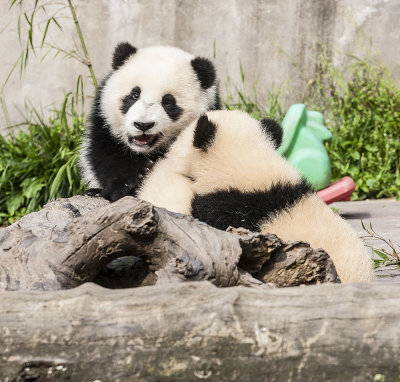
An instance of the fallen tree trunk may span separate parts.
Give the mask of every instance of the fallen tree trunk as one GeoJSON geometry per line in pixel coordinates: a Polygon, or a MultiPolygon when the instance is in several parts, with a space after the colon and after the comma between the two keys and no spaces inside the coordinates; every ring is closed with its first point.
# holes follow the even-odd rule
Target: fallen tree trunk
{"type": "Polygon", "coordinates": [[[400,355],[400,297],[398,284],[324,285],[296,288],[261,290],[241,287],[229,288],[217,288],[207,282],[173,284],[113,291],[89,283],[71,290],[44,293],[0,292],[0,315],[1,319],[0,342],[0,381],[120,381],[242,381],[372,381],[375,374],[383,374],[388,382],[397,380],[400,355]]]}
{"type": "Polygon", "coordinates": [[[274,235],[255,233],[239,229],[226,232],[215,229],[188,216],[172,213],[132,197],[126,197],[110,205],[105,199],[78,196],[70,199],[61,199],[48,204],[41,211],[26,216],[11,226],[0,230],[0,290],[56,290],[72,288],[87,282],[93,281],[101,285],[114,288],[142,286],[173,282],[210,280],[215,286],[227,287],[237,285],[264,287],[269,283],[279,286],[309,284],[327,281],[338,281],[332,261],[324,251],[311,249],[308,244],[299,242],[287,243],[281,241],[274,235]]]}

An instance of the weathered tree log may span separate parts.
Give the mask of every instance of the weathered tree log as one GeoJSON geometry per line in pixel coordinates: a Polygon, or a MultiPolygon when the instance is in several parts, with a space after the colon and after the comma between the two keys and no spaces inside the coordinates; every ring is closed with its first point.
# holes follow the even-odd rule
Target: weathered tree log
{"type": "Polygon", "coordinates": [[[0,381],[91,381],[112,382],[169,381],[293,381],[372,381],[375,374],[383,374],[387,381],[395,381],[399,375],[400,343],[400,284],[358,284],[349,285],[331,284],[283,289],[217,288],[207,282],[173,284],[121,290],[105,289],[90,283],[71,290],[44,293],[32,292],[0,292],[0,381]]]}
{"type": "Polygon", "coordinates": [[[62,199],[48,204],[43,210],[26,216],[11,226],[0,230],[0,290],[55,290],[71,288],[92,280],[107,287],[126,287],[152,285],[156,283],[209,280],[218,286],[226,287],[242,284],[263,287],[269,282],[282,286],[305,284],[336,280],[337,276],[331,261],[324,251],[315,251],[303,243],[292,243],[288,245],[273,235],[264,235],[241,230],[226,232],[215,229],[188,216],[172,213],[131,197],[127,197],[111,204],[101,198],[76,197],[69,199],[62,199]],[[279,263],[279,269],[272,266],[275,257],[279,263]],[[282,278],[282,269],[288,269],[287,275],[282,278]],[[255,273],[257,280],[250,275],[255,273]],[[304,261],[305,255],[310,261],[304,261]],[[111,262],[122,257],[119,261],[111,262]],[[274,277],[273,273],[280,274],[274,277]]]}

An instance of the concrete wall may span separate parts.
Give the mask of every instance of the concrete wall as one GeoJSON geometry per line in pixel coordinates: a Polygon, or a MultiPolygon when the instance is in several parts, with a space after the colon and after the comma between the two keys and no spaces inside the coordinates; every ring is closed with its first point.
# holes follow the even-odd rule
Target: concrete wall
{"type": "MultiPolygon", "coordinates": [[[[222,90],[228,74],[234,83],[240,83],[239,59],[244,69],[250,89],[254,77],[257,73],[260,93],[284,83],[286,89],[295,89],[289,92],[287,102],[295,102],[304,85],[299,79],[301,71],[308,75],[314,71],[319,42],[324,43],[337,65],[342,65],[345,59],[344,52],[359,53],[369,47],[370,39],[380,52],[381,58],[395,79],[400,80],[400,0],[390,0],[210,0],[74,0],[78,7],[78,13],[96,74],[99,78],[105,75],[110,68],[111,55],[114,45],[121,40],[129,40],[138,47],[156,44],[166,44],[175,45],[196,54],[213,58],[214,52],[222,90]]],[[[55,59],[48,57],[42,62],[39,54],[32,59],[21,81],[17,70],[3,90],[9,114],[9,122],[15,123],[22,119],[17,109],[22,109],[27,98],[37,107],[47,107],[62,100],[64,93],[75,87],[77,74],[87,75],[87,69],[73,60],[65,60],[60,56],[55,59]]],[[[0,0],[0,82],[1,84],[21,51],[16,30],[18,10],[8,11],[7,0],[0,0]]],[[[63,47],[73,47],[71,36],[76,37],[72,20],[62,17],[64,34],[53,28],[49,33],[56,32],[52,41],[63,47]]],[[[4,130],[7,124],[5,113],[0,110],[0,130],[4,130]]],[[[58,16],[70,16],[67,9],[58,16]]],[[[87,94],[93,93],[88,82],[87,94]]],[[[24,0],[26,7],[34,0],[24,0]]],[[[40,39],[36,38],[36,44],[40,44],[40,39]]],[[[56,10],[49,8],[48,13],[56,10]]]]}

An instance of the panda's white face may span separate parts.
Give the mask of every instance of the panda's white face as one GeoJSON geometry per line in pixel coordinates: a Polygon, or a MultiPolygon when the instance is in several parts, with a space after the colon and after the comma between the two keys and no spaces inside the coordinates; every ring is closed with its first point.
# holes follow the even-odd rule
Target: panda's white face
{"type": "Polygon", "coordinates": [[[198,116],[208,110],[215,103],[216,85],[213,85],[207,89],[202,88],[191,63],[193,56],[177,48],[171,47],[151,47],[140,49],[110,75],[102,92],[101,107],[103,114],[111,128],[111,133],[133,151],[141,153],[151,152],[156,148],[168,143],[185,127],[198,116]]]}

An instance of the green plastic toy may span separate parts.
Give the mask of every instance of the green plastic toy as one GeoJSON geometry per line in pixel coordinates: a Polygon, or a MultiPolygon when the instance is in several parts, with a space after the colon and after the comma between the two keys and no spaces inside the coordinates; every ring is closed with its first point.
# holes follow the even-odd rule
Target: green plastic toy
{"type": "Polygon", "coordinates": [[[320,190],[326,187],[330,184],[331,176],[331,168],[329,158],[323,142],[330,140],[333,137],[329,130],[325,127],[323,115],[315,111],[307,111],[305,104],[295,104],[290,107],[282,123],[283,133],[282,145],[278,148],[278,152],[285,157],[293,166],[297,168],[313,187],[316,190],[320,190]]]}

